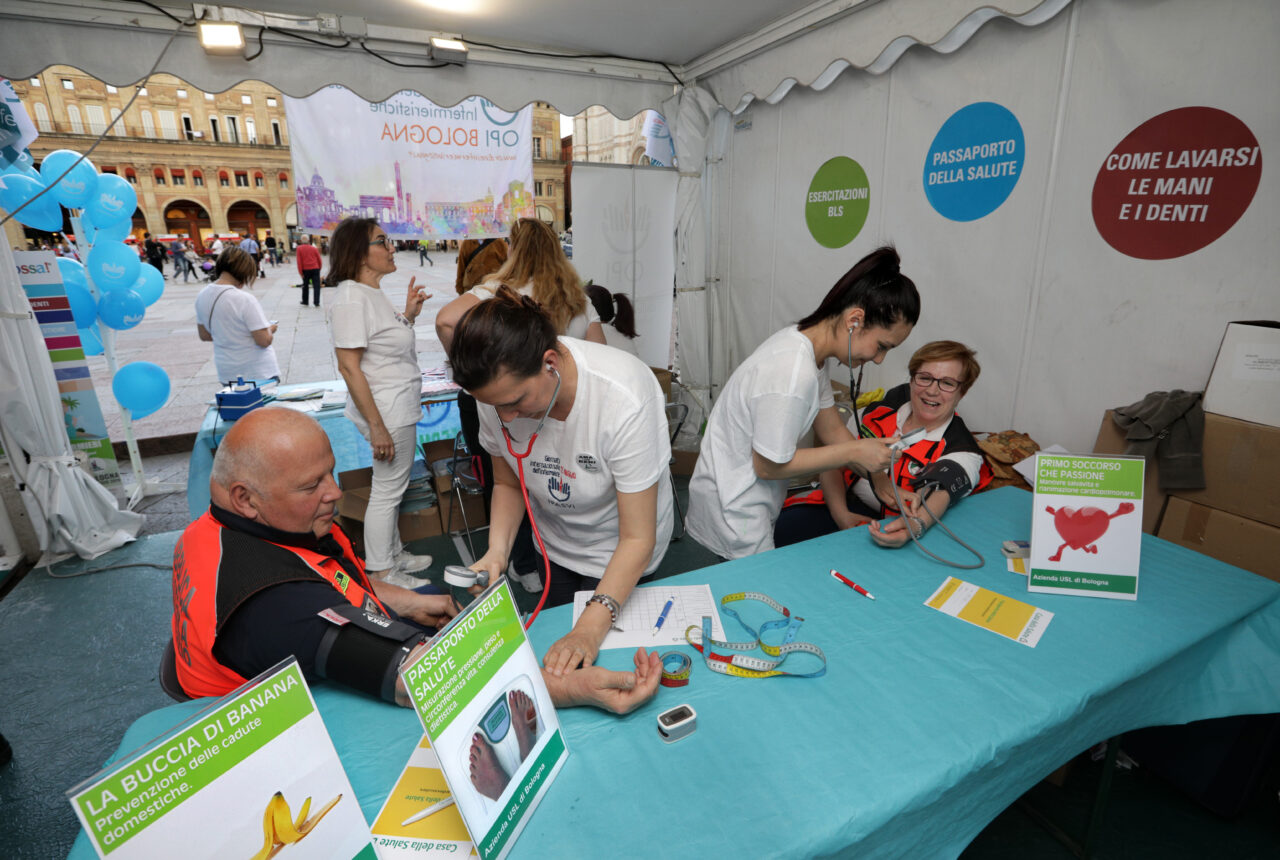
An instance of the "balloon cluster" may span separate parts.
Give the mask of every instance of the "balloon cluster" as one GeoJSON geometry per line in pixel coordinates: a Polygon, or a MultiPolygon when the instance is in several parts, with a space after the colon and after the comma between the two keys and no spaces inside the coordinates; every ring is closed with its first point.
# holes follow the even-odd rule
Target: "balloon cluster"
{"type": "MultiPolygon", "coordinates": [[[[104,350],[99,323],[116,330],[130,329],[141,322],[148,307],[161,297],[165,286],[163,274],[150,265],[142,266],[137,252],[123,241],[130,233],[138,198],[131,184],[116,174],[100,174],[90,160],[71,150],[56,150],[45,157],[38,171],[23,159],[6,166],[0,165],[0,207],[12,213],[16,221],[35,229],[53,232],[63,230],[62,206],[80,210],[81,247],[90,247],[86,265],[65,256],[56,259],[85,354],[98,355],[104,350]]],[[[165,370],[150,362],[133,362],[118,369],[111,384],[118,403],[136,420],[157,411],[168,398],[170,383],[165,370]]]]}

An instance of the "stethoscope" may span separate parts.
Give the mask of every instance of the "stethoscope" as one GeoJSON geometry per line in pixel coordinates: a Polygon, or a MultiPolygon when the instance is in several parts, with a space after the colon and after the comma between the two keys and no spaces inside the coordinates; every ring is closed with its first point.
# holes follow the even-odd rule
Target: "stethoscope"
{"type": "Polygon", "coordinates": [[[861,362],[858,366],[858,372],[856,384],[854,378],[852,360],[852,337],[854,329],[858,327],[856,323],[849,326],[848,331],[847,366],[849,370],[850,385],[850,389],[853,395],[852,404],[855,416],[857,415],[858,401],[860,397],[860,390],[863,374],[863,370],[865,362],[861,362]]]}
{"type": "Polygon", "coordinates": [[[539,614],[545,603],[549,591],[551,574],[549,559],[538,528],[529,497],[522,463],[530,455],[532,447],[543,428],[551,410],[555,404],[561,387],[562,377],[553,365],[546,363],[545,368],[556,376],[556,383],[552,397],[537,426],[525,444],[525,451],[521,454],[514,450],[512,436],[505,422],[498,414],[498,419],[504,436],[508,452],[516,462],[520,487],[532,530],[545,563],[545,579],[541,597],[535,609],[523,626],[527,630],[539,614]]]}
{"type": "Polygon", "coordinates": [[[556,383],[550,403],[542,415],[537,426],[526,442],[524,454],[517,454],[513,447],[513,441],[508,427],[499,414],[498,419],[506,442],[507,450],[517,462],[521,469],[521,482],[523,486],[522,462],[530,455],[532,447],[543,428],[551,410],[554,406],[561,387],[562,377],[552,364],[548,363],[544,367],[556,376],[556,383]]]}

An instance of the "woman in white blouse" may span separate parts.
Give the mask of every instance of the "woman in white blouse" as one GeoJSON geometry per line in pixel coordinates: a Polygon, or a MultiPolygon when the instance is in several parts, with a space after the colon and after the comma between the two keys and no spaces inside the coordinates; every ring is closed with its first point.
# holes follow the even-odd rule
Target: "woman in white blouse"
{"type": "Polygon", "coordinates": [[[331,330],[338,366],[349,390],[345,414],[370,443],[373,453],[373,477],[364,525],[367,574],[406,588],[424,584],[408,574],[429,567],[431,556],[415,556],[404,551],[397,529],[398,506],[407,486],[416,448],[416,426],[420,416],[421,375],[416,354],[414,324],[429,294],[411,278],[403,314],[397,311],[380,285],[383,278],[396,270],[394,243],[373,218],[347,218],[338,225],[330,240],[329,269],[324,283],[338,288],[330,310],[331,330]]]}

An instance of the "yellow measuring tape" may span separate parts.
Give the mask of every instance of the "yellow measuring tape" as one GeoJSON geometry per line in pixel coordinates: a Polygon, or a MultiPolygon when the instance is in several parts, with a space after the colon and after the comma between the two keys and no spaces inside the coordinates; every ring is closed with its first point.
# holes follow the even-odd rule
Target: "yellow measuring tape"
{"type": "Polygon", "coordinates": [[[711,633],[711,617],[703,616],[701,628],[691,624],[685,631],[686,642],[703,654],[708,669],[723,674],[746,678],[791,677],[820,677],[825,674],[827,661],[821,649],[814,644],[794,641],[803,620],[784,606],[763,593],[755,592],[740,592],[727,595],[721,599],[721,610],[738,622],[753,639],[749,642],[730,642],[713,639],[711,633]],[[758,631],[746,624],[728,604],[745,600],[751,600],[764,603],[782,615],[782,619],[766,622],[758,631]],[[822,665],[816,670],[804,673],[784,671],[780,668],[791,654],[809,654],[818,658],[822,665]],[[765,634],[780,629],[784,631],[782,644],[767,644],[763,639],[765,634]],[[765,659],[741,653],[730,654],[716,654],[713,649],[741,652],[760,650],[772,659],[765,659]],[[693,633],[699,634],[696,642],[693,633]]]}

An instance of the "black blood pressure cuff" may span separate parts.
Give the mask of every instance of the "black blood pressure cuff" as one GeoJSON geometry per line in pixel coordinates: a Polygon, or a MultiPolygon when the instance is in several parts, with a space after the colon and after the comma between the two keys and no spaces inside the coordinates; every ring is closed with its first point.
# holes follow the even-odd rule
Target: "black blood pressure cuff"
{"type": "Polygon", "coordinates": [[[317,651],[315,663],[316,673],[321,677],[393,703],[399,667],[412,648],[427,637],[421,628],[374,613],[349,604],[343,604],[326,609],[318,614],[332,625],[324,636],[317,651]]]}
{"type": "Polygon", "coordinates": [[[913,487],[918,493],[927,486],[932,485],[947,492],[953,502],[967,495],[973,488],[967,471],[953,460],[941,459],[929,465],[913,481],[913,487]]]}

